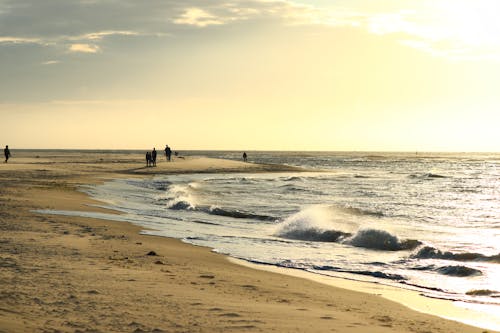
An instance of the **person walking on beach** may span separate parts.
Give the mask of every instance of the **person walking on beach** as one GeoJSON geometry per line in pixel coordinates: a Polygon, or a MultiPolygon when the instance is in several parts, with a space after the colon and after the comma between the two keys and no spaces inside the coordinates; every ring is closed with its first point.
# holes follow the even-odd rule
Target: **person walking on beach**
{"type": "Polygon", "coordinates": [[[157,153],[154,147],[153,150],[151,153],[152,166],[156,166],[156,161],[157,153]]]}
{"type": "Polygon", "coordinates": [[[5,159],[5,163],[7,163],[9,158],[11,157],[11,154],[8,146],[7,144],[4,150],[5,159]]]}
{"type": "Polygon", "coordinates": [[[166,144],[165,153],[167,160],[168,161],[170,162],[171,160],[172,151],[170,147],[167,145],[166,144]]]}
{"type": "Polygon", "coordinates": [[[246,152],[244,152],[242,158],[243,156],[243,161],[246,162],[247,162],[247,156],[246,152]]]}
{"type": "Polygon", "coordinates": [[[151,164],[151,152],[147,151],[149,152],[146,152],[146,164],[148,168],[151,164]]]}

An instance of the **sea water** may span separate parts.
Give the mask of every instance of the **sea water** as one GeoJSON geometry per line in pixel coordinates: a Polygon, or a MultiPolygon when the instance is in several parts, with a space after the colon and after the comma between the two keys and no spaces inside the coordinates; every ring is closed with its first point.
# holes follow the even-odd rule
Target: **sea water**
{"type": "MultiPolygon", "coordinates": [[[[149,228],[148,234],[178,238],[192,244],[211,247],[215,251],[252,262],[304,270],[312,273],[391,285],[416,290],[427,296],[481,305],[491,313],[500,313],[500,154],[332,153],[249,152],[249,162],[285,164],[304,167],[312,171],[296,173],[159,175],[142,179],[118,179],[84,189],[93,197],[122,212],[121,216],[112,218],[131,222],[149,228]]],[[[241,159],[241,152],[184,152],[218,158],[241,159]]]]}

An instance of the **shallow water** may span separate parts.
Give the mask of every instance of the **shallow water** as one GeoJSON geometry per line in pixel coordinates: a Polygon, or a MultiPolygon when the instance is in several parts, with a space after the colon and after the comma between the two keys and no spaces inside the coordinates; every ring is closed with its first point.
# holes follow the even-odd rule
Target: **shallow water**
{"type": "MultiPolygon", "coordinates": [[[[154,229],[149,233],[182,239],[189,243],[211,247],[215,251],[253,262],[300,269],[322,275],[343,276],[418,290],[428,296],[480,304],[494,314],[500,307],[500,154],[427,154],[343,153],[290,153],[250,152],[248,160],[261,163],[276,163],[318,168],[329,172],[273,174],[205,174],[157,176],[140,180],[120,179],[84,189],[92,196],[125,213],[118,218],[154,229]]],[[[203,152],[204,156],[239,159],[241,153],[223,152],[203,152]]]]}

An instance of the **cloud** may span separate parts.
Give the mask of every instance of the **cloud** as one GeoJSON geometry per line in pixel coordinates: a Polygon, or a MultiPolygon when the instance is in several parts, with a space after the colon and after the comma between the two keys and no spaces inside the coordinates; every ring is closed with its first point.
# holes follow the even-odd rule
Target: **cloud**
{"type": "Polygon", "coordinates": [[[228,26],[245,21],[258,25],[265,21],[286,25],[318,25],[330,27],[352,27],[379,35],[392,35],[405,45],[437,56],[473,59],[477,56],[484,57],[485,51],[491,59],[500,57],[500,22],[496,17],[500,7],[498,0],[453,0],[383,1],[376,4],[369,0],[308,1],[304,0],[186,0],[180,1],[82,0],[49,1],[29,0],[0,0],[0,45],[15,44],[33,44],[52,47],[64,50],[71,49],[75,52],[98,53],[112,37],[135,38],[173,36],[188,33],[182,26],[201,28],[216,26],[228,26]]]}
{"type": "Polygon", "coordinates": [[[493,0],[423,0],[417,1],[395,2],[377,5],[373,5],[368,1],[349,0],[330,5],[324,8],[316,8],[310,9],[297,7],[293,10],[299,10],[303,18],[310,17],[309,21],[305,20],[304,23],[317,24],[334,27],[353,27],[361,29],[373,34],[384,36],[392,36],[402,44],[411,47],[438,57],[444,57],[455,60],[465,60],[469,61],[492,60],[500,61],[500,29],[500,22],[496,15],[500,10],[500,2],[493,0]]]}
{"type": "Polygon", "coordinates": [[[68,50],[72,52],[93,53],[97,53],[101,48],[96,43],[101,42],[105,37],[116,36],[136,36],[141,35],[137,32],[131,31],[110,31],[100,31],[84,34],[82,35],[68,36],[63,35],[55,37],[37,38],[5,36],[0,36],[0,44],[37,44],[43,46],[56,46],[62,44],[68,44],[69,42],[68,50]],[[73,43],[77,41],[82,43],[73,43]]]}
{"type": "Polygon", "coordinates": [[[113,36],[136,36],[141,35],[140,33],[133,31],[118,31],[108,30],[106,31],[101,31],[89,33],[79,36],[68,37],[69,40],[86,40],[99,41],[106,37],[113,36]]]}
{"type": "Polygon", "coordinates": [[[173,20],[174,23],[179,24],[191,25],[199,27],[204,27],[212,25],[221,25],[225,23],[223,19],[219,18],[200,8],[188,8],[179,17],[173,20]]]}
{"type": "Polygon", "coordinates": [[[100,47],[96,45],[88,44],[82,44],[78,43],[76,44],[71,44],[68,49],[70,52],[77,53],[96,53],[100,51],[100,47]]]}
{"type": "Polygon", "coordinates": [[[180,25],[190,25],[200,27],[206,27],[212,25],[223,25],[242,21],[255,20],[276,20],[288,24],[311,24],[318,23],[321,12],[319,9],[309,5],[299,4],[284,0],[248,0],[244,1],[236,1],[222,2],[203,7],[186,7],[182,9],[181,14],[172,20],[173,23],[180,25]]]}
{"type": "Polygon", "coordinates": [[[6,36],[0,36],[0,44],[42,44],[40,45],[48,44],[39,38],[18,37],[6,36]]]}
{"type": "Polygon", "coordinates": [[[43,62],[40,64],[45,65],[52,65],[60,63],[60,61],[58,60],[50,60],[43,62]]]}

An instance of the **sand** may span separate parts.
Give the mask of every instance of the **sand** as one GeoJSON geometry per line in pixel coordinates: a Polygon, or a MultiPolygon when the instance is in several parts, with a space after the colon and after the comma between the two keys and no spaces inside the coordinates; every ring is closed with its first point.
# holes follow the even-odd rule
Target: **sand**
{"type": "Polygon", "coordinates": [[[160,160],[157,168],[143,168],[143,155],[97,154],[82,155],[60,152],[28,153],[16,152],[16,156],[7,164],[0,165],[0,332],[278,332],[487,332],[481,329],[415,311],[375,295],[329,286],[301,278],[255,269],[230,262],[225,256],[213,253],[210,249],[188,245],[177,240],[139,234],[141,228],[125,223],[85,218],[46,215],[32,212],[37,209],[105,211],[94,206],[95,202],[76,190],[79,185],[99,182],[118,177],[142,177],[146,174],[180,172],[231,172],[294,171],[294,168],[201,158],[178,159],[170,163],[160,160]]]}

